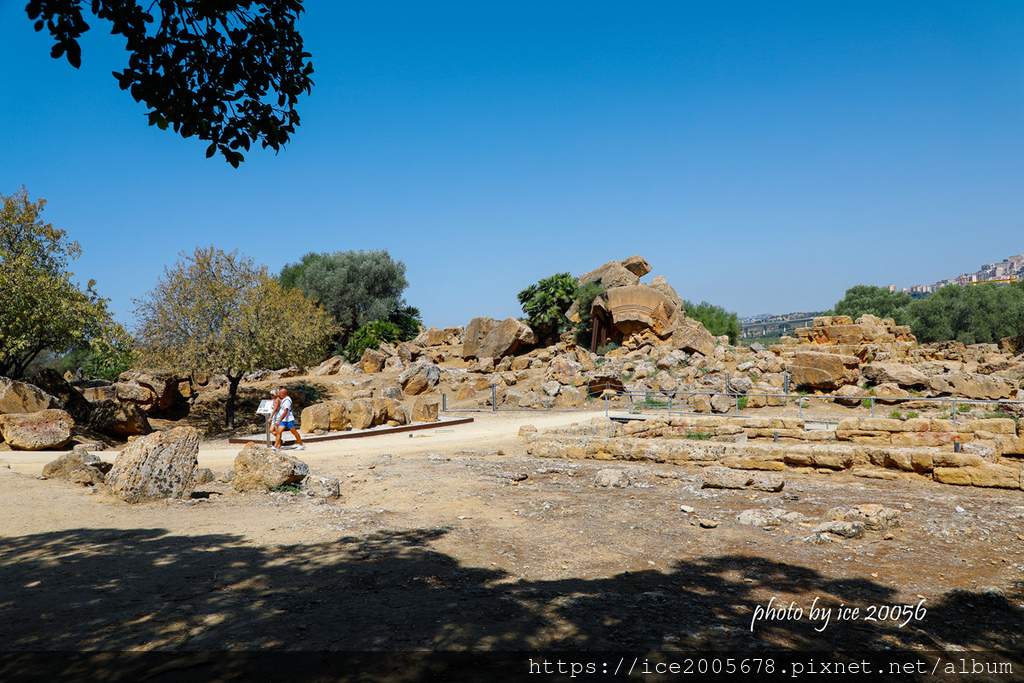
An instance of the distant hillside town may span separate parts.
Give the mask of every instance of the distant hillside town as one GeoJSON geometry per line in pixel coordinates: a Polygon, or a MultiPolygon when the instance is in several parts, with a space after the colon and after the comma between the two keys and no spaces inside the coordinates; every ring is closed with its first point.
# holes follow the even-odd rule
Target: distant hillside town
{"type": "MultiPolygon", "coordinates": [[[[932,293],[942,287],[949,285],[966,285],[984,282],[1012,282],[1024,279],[1024,254],[1009,257],[998,263],[984,264],[979,271],[944,280],[928,285],[917,285],[899,290],[910,294],[918,293],[923,294],[932,293]]],[[[889,285],[890,291],[897,291],[896,285],[889,285]]]]}

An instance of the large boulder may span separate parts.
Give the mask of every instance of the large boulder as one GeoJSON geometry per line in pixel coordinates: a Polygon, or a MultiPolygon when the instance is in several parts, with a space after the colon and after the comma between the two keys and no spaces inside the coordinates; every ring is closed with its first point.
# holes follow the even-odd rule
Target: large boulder
{"type": "Polygon", "coordinates": [[[385,353],[373,348],[367,347],[364,352],[359,364],[359,366],[364,372],[369,374],[378,373],[383,370],[388,357],[385,353]]]}
{"type": "Polygon", "coordinates": [[[642,277],[648,274],[652,269],[648,262],[642,257],[638,255],[635,255],[619,262],[626,269],[638,277],[642,277]]]}
{"type": "Polygon", "coordinates": [[[591,282],[597,282],[601,284],[607,289],[624,286],[631,286],[639,284],[640,278],[628,269],[620,261],[610,261],[596,269],[584,274],[579,277],[578,284],[581,287],[591,282]]]}
{"type": "Polygon", "coordinates": [[[367,429],[371,427],[375,424],[375,411],[373,403],[371,399],[355,399],[348,403],[347,417],[354,429],[367,429]]]}
{"type": "Polygon", "coordinates": [[[668,342],[671,348],[680,350],[690,353],[698,353],[709,357],[714,354],[716,343],[714,336],[698,321],[688,318],[680,317],[677,327],[672,333],[668,342]]]}
{"type": "Polygon", "coordinates": [[[308,433],[319,430],[327,431],[331,428],[330,421],[330,407],[328,403],[320,403],[304,408],[301,413],[300,422],[304,431],[308,433]]]}
{"type": "Polygon", "coordinates": [[[198,456],[200,437],[198,430],[192,427],[179,427],[168,431],[158,432],[137,439],[128,445],[115,460],[114,465],[106,477],[106,483],[113,495],[129,503],[145,502],[160,499],[186,499],[191,497],[196,485],[198,474],[198,456]]]}
{"type": "Polygon", "coordinates": [[[929,377],[913,366],[901,363],[870,363],[862,366],[860,370],[863,377],[874,384],[893,383],[902,388],[927,388],[930,383],[929,377]]]}
{"type": "Polygon", "coordinates": [[[794,385],[827,390],[834,390],[846,384],[851,384],[856,382],[859,376],[859,359],[853,356],[821,352],[797,351],[794,361],[790,365],[790,373],[794,385]]]}
{"type": "Polygon", "coordinates": [[[655,277],[650,286],[662,293],[676,308],[678,315],[682,316],[685,312],[683,308],[683,301],[676,291],[667,281],[662,275],[655,277]]]}
{"type": "Polygon", "coordinates": [[[301,482],[309,473],[308,465],[296,458],[259,444],[247,444],[234,460],[233,488],[238,492],[257,491],[265,491],[275,487],[301,482]]]}
{"type": "Polygon", "coordinates": [[[50,450],[63,447],[71,440],[74,421],[66,411],[55,409],[49,409],[31,413],[0,414],[0,433],[11,448],[17,450],[50,450]]]}
{"type": "Polygon", "coordinates": [[[439,405],[435,398],[422,397],[415,402],[412,414],[412,420],[416,422],[438,422],[439,405]]]}
{"type": "Polygon", "coordinates": [[[121,374],[115,386],[117,399],[123,402],[131,402],[141,407],[148,413],[155,413],[168,410],[182,399],[179,389],[179,377],[167,373],[127,371],[121,374]]]}
{"type": "Polygon", "coordinates": [[[931,377],[931,388],[936,392],[968,398],[996,400],[1011,398],[1016,392],[1017,386],[1010,380],[995,376],[972,373],[951,373],[944,375],[939,375],[931,377]]]}
{"type": "Polygon", "coordinates": [[[404,393],[411,396],[421,394],[429,391],[437,385],[440,378],[440,370],[436,364],[426,361],[422,361],[414,364],[399,374],[398,380],[404,393]]]}
{"type": "Polygon", "coordinates": [[[55,370],[48,368],[37,373],[27,380],[28,382],[61,401],[64,410],[78,423],[87,423],[90,415],[92,406],[86,398],[59,373],[55,370]]]}
{"type": "Polygon", "coordinates": [[[474,318],[466,329],[465,338],[463,345],[463,359],[485,358],[499,359],[505,356],[514,354],[537,343],[536,333],[527,325],[511,317],[501,321],[489,318],[474,318]]]}
{"type": "Polygon", "coordinates": [[[0,376],[0,414],[9,413],[31,413],[49,409],[63,409],[63,405],[60,400],[34,385],[0,376]]]}
{"type": "Polygon", "coordinates": [[[89,422],[90,427],[98,431],[111,435],[124,437],[128,436],[149,434],[152,430],[145,410],[133,403],[124,403],[112,400],[102,400],[94,403],[89,422]]]}

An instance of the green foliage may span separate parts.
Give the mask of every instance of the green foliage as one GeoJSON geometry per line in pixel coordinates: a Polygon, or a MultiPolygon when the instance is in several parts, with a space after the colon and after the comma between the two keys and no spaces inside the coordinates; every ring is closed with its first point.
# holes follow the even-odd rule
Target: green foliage
{"type": "Polygon", "coordinates": [[[269,488],[271,492],[294,494],[302,493],[302,488],[300,484],[294,483],[290,483],[288,484],[277,485],[269,488]]]}
{"type": "Polygon", "coordinates": [[[413,339],[419,335],[422,324],[422,319],[421,314],[418,308],[411,306],[405,306],[393,312],[387,320],[398,327],[400,332],[399,341],[408,341],[413,339]]]}
{"type": "Polygon", "coordinates": [[[956,285],[946,286],[927,296],[915,298],[907,294],[873,286],[858,285],[847,290],[846,296],[833,307],[835,314],[849,315],[855,319],[866,312],[882,318],[892,317],[898,324],[908,324],[920,343],[956,340],[965,344],[998,342],[1001,338],[1022,333],[1024,329],[1024,281],[1003,286],[987,283],[963,287],[956,285]]]}
{"type": "Polygon", "coordinates": [[[517,298],[528,318],[527,323],[544,337],[566,330],[570,326],[565,314],[575,300],[577,291],[577,281],[570,273],[564,272],[545,278],[519,292],[517,298]]]}
{"type": "Polygon", "coordinates": [[[912,301],[908,308],[909,323],[918,340],[924,343],[954,339],[965,344],[980,343],[994,343],[1003,337],[1021,334],[1024,330],[1024,281],[1002,286],[991,283],[962,287],[956,285],[943,287],[927,297],[912,301]]]}
{"type": "MultiPolygon", "coordinates": [[[[576,310],[580,320],[576,327],[576,334],[577,342],[588,347],[591,341],[592,325],[591,309],[594,299],[605,294],[606,288],[598,282],[589,282],[578,289],[576,293],[576,310]]],[[[616,343],[614,348],[610,342],[604,346],[605,351],[619,347],[616,343]]]]}
{"type": "Polygon", "coordinates": [[[615,342],[610,342],[600,347],[599,346],[596,352],[599,356],[603,356],[607,353],[615,349],[619,349],[621,345],[615,342]]]}
{"type": "Polygon", "coordinates": [[[67,270],[68,265],[82,253],[79,244],[68,240],[65,231],[57,229],[40,218],[46,200],[30,201],[26,189],[22,189],[11,196],[0,195],[0,320],[0,374],[13,378],[22,377],[32,361],[44,351],[63,354],[89,343],[113,323],[107,308],[107,300],[99,297],[93,289],[95,282],[89,281],[84,292],[72,279],[73,274],[67,270]]]}
{"type": "Polygon", "coordinates": [[[737,400],[738,409],[743,410],[747,408],[748,400],[748,396],[739,396],[737,400]]]}
{"type": "Polygon", "coordinates": [[[915,419],[919,417],[919,413],[912,411],[910,411],[907,415],[908,420],[909,419],[915,419]]]}
{"type": "Polygon", "coordinates": [[[836,303],[832,311],[832,315],[846,315],[855,320],[864,314],[871,314],[881,318],[893,318],[897,324],[906,324],[906,308],[912,300],[909,294],[901,292],[891,292],[889,289],[870,285],[857,285],[847,290],[843,299],[836,303]]]}
{"type": "Polygon", "coordinates": [[[897,410],[895,410],[890,413],[889,417],[893,419],[902,419],[903,415],[897,410]]]}
{"type": "Polygon", "coordinates": [[[361,328],[353,334],[344,348],[344,355],[351,362],[358,362],[367,348],[375,348],[384,343],[398,343],[401,339],[401,329],[393,323],[381,321],[374,321],[361,328]]]}
{"type": "Polygon", "coordinates": [[[742,326],[736,313],[727,311],[722,307],[703,301],[698,305],[684,299],[683,306],[686,316],[701,322],[710,333],[715,336],[728,335],[729,343],[735,345],[742,332],[742,326]]]}
{"type": "Polygon", "coordinates": [[[862,400],[861,398],[861,403],[862,407],[869,408],[873,405],[873,402],[871,398],[863,398],[862,400]]]}
{"type": "Polygon", "coordinates": [[[112,382],[116,381],[120,374],[131,368],[137,357],[134,339],[120,324],[114,323],[103,330],[101,336],[90,339],[87,346],[77,348],[62,358],[56,368],[62,373],[69,371],[73,373],[80,369],[89,377],[105,379],[112,382]]]}
{"type": "Polygon", "coordinates": [[[301,0],[259,0],[241,3],[216,0],[162,0],[156,3],[131,0],[29,0],[26,10],[37,31],[46,29],[56,41],[50,55],[56,59],[66,54],[69,63],[77,69],[82,59],[78,38],[90,28],[83,18],[83,3],[99,18],[112,22],[112,33],[124,36],[130,56],[127,69],[114,74],[122,90],[128,90],[135,101],[146,103],[149,123],[164,130],[169,126],[186,138],[193,136],[208,142],[207,158],[218,152],[235,168],[244,160],[240,148],[247,150],[254,141],[277,151],[289,140],[300,120],[295,108],[299,95],[311,91],[313,68],[295,24],[302,10],[301,0]]]}
{"type": "Polygon", "coordinates": [[[141,365],[170,370],[183,375],[200,372],[223,372],[229,378],[229,395],[226,408],[226,424],[229,429],[234,427],[234,406],[237,387],[242,375],[250,370],[312,364],[323,359],[328,341],[337,329],[329,315],[297,289],[284,290],[277,279],[270,277],[265,266],[256,266],[252,260],[235,252],[229,254],[212,247],[197,247],[192,255],[183,254],[173,269],[165,269],[155,288],[134,303],[139,325],[137,333],[141,365]]]}
{"type": "Polygon", "coordinates": [[[972,407],[968,404],[960,404],[957,409],[959,413],[967,413],[971,412],[972,407]]]}
{"type": "Polygon", "coordinates": [[[340,341],[344,344],[355,331],[373,321],[388,321],[391,315],[410,310],[401,295],[408,285],[405,275],[406,265],[401,261],[394,261],[386,249],[366,251],[338,251],[331,253],[308,253],[297,263],[289,263],[281,270],[280,279],[283,287],[300,289],[332,313],[341,330],[340,341]]]}

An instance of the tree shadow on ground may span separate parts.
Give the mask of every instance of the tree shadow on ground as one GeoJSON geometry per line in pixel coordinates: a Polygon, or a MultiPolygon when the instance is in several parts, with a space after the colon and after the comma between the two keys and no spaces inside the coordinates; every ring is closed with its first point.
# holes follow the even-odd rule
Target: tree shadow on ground
{"type": "MultiPolygon", "coordinates": [[[[333,680],[386,680],[387,670],[402,680],[433,680],[437,672],[433,653],[456,651],[690,652],[705,650],[855,653],[883,651],[908,654],[950,646],[967,650],[1018,651],[1024,611],[1004,597],[955,590],[908,621],[839,618],[839,605],[865,608],[897,602],[892,588],[860,578],[832,579],[810,568],[741,555],[707,557],[676,565],[671,571],[629,572],[598,579],[513,580],[500,570],[468,567],[429,546],[448,532],[444,529],[388,531],[322,543],[258,547],[235,535],[174,536],[161,529],[79,529],[3,539],[0,551],[0,681],[45,674],[69,681],[73,665],[92,673],[108,668],[106,680],[136,680],[116,675],[126,664],[95,657],[68,661],[24,654],[36,651],[173,651],[218,652],[205,666],[231,667],[235,651],[355,652],[354,666],[373,666],[380,676],[333,680]],[[791,603],[803,610],[751,622],[758,608],[767,608],[766,590],[784,610],[791,603]],[[835,610],[828,624],[808,612],[816,597],[818,606],[835,610]]],[[[158,677],[153,659],[141,659],[152,680],[174,680],[173,672],[196,672],[179,661],[158,677]]],[[[272,671],[275,660],[260,664],[261,671],[272,671]]]]}

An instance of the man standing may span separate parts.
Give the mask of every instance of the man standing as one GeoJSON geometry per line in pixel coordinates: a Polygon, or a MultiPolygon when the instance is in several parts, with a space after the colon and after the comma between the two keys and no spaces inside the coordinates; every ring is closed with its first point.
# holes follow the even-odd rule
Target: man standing
{"type": "Polygon", "coordinates": [[[274,432],[276,437],[275,441],[274,450],[281,450],[283,439],[283,433],[286,429],[294,435],[298,444],[294,450],[306,450],[298,430],[296,429],[292,409],[292,399],[288,395],[287,388],[281,387],[278,390],[278,395],[280,399],[280,406],[278,412],[274,415],[277,422],[274,428],[274,432]]]}

